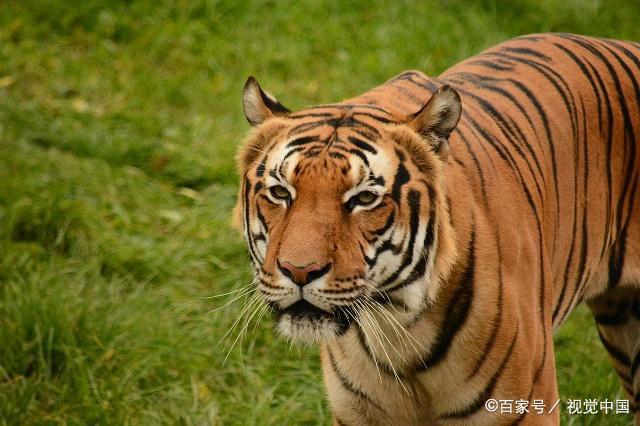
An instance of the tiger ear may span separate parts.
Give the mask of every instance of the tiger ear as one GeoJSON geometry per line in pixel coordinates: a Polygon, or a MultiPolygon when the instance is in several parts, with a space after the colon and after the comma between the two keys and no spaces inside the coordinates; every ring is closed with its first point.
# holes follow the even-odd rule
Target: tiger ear
{"type": "Polygon", "coordinates": [[[446,85],[439,88],[432,96],[423,108],[409,117],[407,122],[408,126],[423,137],[432,145],[435,152],[445,161],[449,150],[448,138],[458,123],[461,113],[461,100],[459,94],[449,86],[446,85]]]}
{"type": "Polygon", "coordinates": [[[250,76],[246,82],[243,91],[243,106],[246,118],[251,125],[255,127],[263,122],[267,119],[276,116],[282,116],[292,112],[282,105],[276,98],[262,90],[254,77],[250,76]]]}

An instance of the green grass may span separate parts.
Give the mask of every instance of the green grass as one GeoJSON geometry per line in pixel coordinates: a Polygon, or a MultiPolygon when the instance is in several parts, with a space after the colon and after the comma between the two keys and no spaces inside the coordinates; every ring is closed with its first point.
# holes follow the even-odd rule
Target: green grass
{"type": "MultiPolygon", "coordinates": [[[[293,348],[275,339],[267,320],[260,321],[224,362],[226,353],[218,343],[241,308],[240,302],[212,314],[225,300],[209,298],[246,284],[251,279],[243,243],[228,223],[237,188],[232,154],[248,128],[241,111],[240,92],[246,76],[252,75],[293,109],[352,96],[408,68],[418,68],[434,75],[460,60],[513,35],[544,31],[563,31],[640,40],[640,5],[625,1],[448,1],[384,2],[190,1],[95,1],[75,2],[24,0],[0,2],[0,424],[148,424],[327,424],[331,420],[323,395],[318,357],[314,350],[293,348]]],[[[563,398],[622,397],[621,388],[601,347],[587,310],[579,310],[556,337],[558,377],[563,398]]],[[[629,424],[628,416],[563,417],[566,424],[629,424]]]]}

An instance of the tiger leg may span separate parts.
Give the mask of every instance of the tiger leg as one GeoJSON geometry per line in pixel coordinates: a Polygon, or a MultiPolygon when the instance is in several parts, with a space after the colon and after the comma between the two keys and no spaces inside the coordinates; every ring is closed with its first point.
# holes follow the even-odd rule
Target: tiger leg
{"type": "Polygon", "coordinates": [[[586,302],[594,314],[600,338],[611,358],[615,369],[621,379],[624,388],[629,396],[630,406],[630,412],[635,412],[635,425],[640,426],[640,310],[640,287],[621,286],[610,290],[586,302]]]}

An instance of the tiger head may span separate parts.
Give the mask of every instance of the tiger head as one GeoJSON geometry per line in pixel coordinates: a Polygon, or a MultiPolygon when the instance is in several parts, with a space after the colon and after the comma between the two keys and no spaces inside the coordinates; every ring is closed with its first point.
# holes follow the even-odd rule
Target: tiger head
{"type": "Polygon", "coordinates": [[[448,150],[447,139],[459,120],[461,109],[459,94],[447,86],[441,87],[420,110],[403,116],[371,103],[353,101],[316,107],[292,113],[273,97],[262,90],[255,79],[249,78],[242,93],[245,116],[254,128],[238,153],[238,166],[242,179],[235,215],[236,226],[243,231],[255,270],[257,289],[276,314],[277,330],[292,341],[321,342],[340,336],[363,311],[393,305],[394,311],[415,319],[435,296],[439,282],[448,274],[455,251],[443,179],[444,165],[448,150]]]}

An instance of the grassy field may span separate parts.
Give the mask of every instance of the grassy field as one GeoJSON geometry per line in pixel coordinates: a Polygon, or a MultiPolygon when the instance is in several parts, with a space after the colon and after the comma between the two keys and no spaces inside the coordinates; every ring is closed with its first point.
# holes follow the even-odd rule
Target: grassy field
{"type": "MultiPolygon", "coordinates": [[[[253,74],[288,106],[296,108],[352,96],[410,67],[435,75],[460,60],[513,35],[544,31],[563,31],[640,40],[640,3],[628,1],[415,1],[296,2],[292,1],[62,1],[12,0],[0,2],[0,424],[329,424],[330,417],[323,395],[317,353],[311,349],[291,347],[274,339],[268,320],[254,322],[245,339],[228,354],[220,340],[241,310],[241,301],[214,312],[231,298],[211,298],[247,284],[251,277],[242,240],[228,225],[237,186],[233,162],[235,147],[248,129],[241,110],[240,93],[247,75],[253,74]]],[[[558,376],[562,398],[620,398],[623,394],[586,310],[580,309],[556,337],[558,376]]],[[[630,424],[629,416],[563,416],[563,424],[630,424]]]]}

